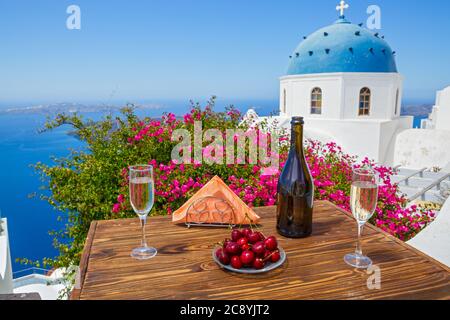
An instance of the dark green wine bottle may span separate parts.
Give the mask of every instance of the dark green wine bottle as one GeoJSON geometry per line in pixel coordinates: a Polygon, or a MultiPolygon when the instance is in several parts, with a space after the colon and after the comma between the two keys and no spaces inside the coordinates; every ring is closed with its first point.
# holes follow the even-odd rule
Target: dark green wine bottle
{"type": "Polygon", "coordinates": [[[304,155],[303,142],[303,129],[304,121],[302,117],[293,117],[291,123],[292,130],[291,135],[291,146],[288,157],[279,179],[278,184],[277,226],[278,233],[289,238],[302,238],[310,236],[312,232],[313,204],[314,204],[314,186],[312,177],[304,155]]]}

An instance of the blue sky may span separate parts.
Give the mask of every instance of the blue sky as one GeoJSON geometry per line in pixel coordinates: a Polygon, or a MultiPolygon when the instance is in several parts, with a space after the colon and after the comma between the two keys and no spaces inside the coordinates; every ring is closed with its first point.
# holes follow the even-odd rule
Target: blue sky
{"type": "MultiPolygon", "coordinates": [[[[335,21],[337,17],[336,6],[339,0],[294,1],[266,0],[58,0],[0,0],[0,102],[106,101],[114,91],[114,99],[136,100],[169,99],[204,99],[214,94],[227,99],[278,99],[278,79],[286,70],[288,58],[303,36],[335,21]],[[71,3],[81,7],[81,30],[66,29],[67,8],[71,3]]],[[[450,24],[448,20],[450,0],[423,1],[407,0],[349,0],[350,7],[345,16],[354,23],[366,22],[367,18],[366,8],[371,4],[378,4],[382,10],[382,32],[397,54],[397,64],[405,79],[404,99],[433,101],[436,90],[450,84],[450,24]]]]}

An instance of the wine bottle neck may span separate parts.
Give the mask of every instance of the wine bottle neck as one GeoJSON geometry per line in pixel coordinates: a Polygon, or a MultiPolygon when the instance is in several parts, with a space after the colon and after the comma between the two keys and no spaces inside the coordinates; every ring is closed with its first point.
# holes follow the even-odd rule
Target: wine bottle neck
{"type": "Polygon", "coordinates": [[[303,125],[301,124],[294,124],[293,126],[292,124],[291,135],[291,148],[294,148],[298,155],[299,154],[303,155],[303,125]]]}

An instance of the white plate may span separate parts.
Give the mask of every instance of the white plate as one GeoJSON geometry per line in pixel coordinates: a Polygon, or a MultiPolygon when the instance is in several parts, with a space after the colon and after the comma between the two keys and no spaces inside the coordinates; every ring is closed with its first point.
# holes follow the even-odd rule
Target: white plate
{"type": "Polygon", "coordinates": [[[217,247],[213,249],[212,255],[213,259],[221,268],[234,272],[244,274],[253,274],[266,273],[279,267],[285,262],[286,258],[286,254],[284,250],[280,247],[279,246],[278,250],[280,254],[280,260],[274,263],[270,262],[266,263],[266,266],[262,269],[257,270],[257,269],[246,267],[241,268],[243,269],[236,269],[234,268],[230,265],[225,265],[220,262],[216,256],[215,252],[217,251],[218,247],[217,247]]]}

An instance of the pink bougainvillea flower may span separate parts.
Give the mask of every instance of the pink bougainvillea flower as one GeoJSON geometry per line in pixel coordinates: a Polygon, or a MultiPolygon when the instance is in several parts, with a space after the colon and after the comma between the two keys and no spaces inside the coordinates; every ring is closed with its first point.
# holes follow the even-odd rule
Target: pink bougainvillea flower
{"type": "Polygon", "coordinates": [[[113,205],[112,212],[113,213],[117,214],[118,213],[121,211],[121,204],[119,203],[117,203],[113,205]]]}
{"type": "MultiPolygon", "coordinates": [[[[267,167],[261,160],[250,165],[248,152],[243,155],[235,153],[233,164],[209,164],[195,159],[193,164],[185,164],[167,160],[162,163],[152,159],[141,159],[142,163],[147,162],[154,167],[155,185],[155,211],[161,214],[169,214],[183,204],[215,175],[219,175],[244,202],[253,207],[276,205],[278,178],[287,158],[289,136],[283,133],[280,138],[280,153],[267,152],[267,156],[279,159],[279,167],[267,167]]],[[[415,207],[408,207],[406,198],[400,193],[397,185],[391,182],[391,178],[394,173],[391,167],[381,166],[366,158],[360,164],[355,157],[344,153],[341,147],[334,142],[325,144],[308,139],[305,143],[305,157],[314,180],[315,198],[319,200],[328,200],[345,210],[350,211],[350,187],[353,169],[369,163],[377,172],[381,181],[378,205],[371,222],[380,228],[402,239],[407,240],[416,235],[434,219],[434,213],[415,207]]],[[[222,114],[222,119],[208,106],[203,110],[199,107],[194,107],[179,120],[171,113],[166,114],[159,120],[148,119],[132,125],[133,129],[125,140],[127,147],[139,150],[160,145],[164,146],[163,153],[174,148],[170,133],[179,128],[193,129],[194,121],[202,121],[204,128],[211,124],[217,125],[218,128],[235,128],[240,124],[241,114],[236,110],[228,110],[222,114]]],[[[126,204],[125,195],[128,191],[128,169],[124,168],[120,175],[122,180],[119,187],[117,201],[111,210],[115,213],[131,210],[126,204]]],[[[227,150],[223,148],[216,149],[202,144],[201,149],[203,155],[214,162],[227,157],[227,150]]],[[[256,124],[252,124],[257,133],[256,137],[249,137],[256,146],[263,145],[265,140],[270,141],[271,133],[266,133],[256,124]]],[[[167,159],[165,153],[151,156],[167,159]]],[[[233,141],[239,140],[239,134],[234,134],[233,141]]],[[[187,151],[192,154],[191,145],[187,151]]]]}

